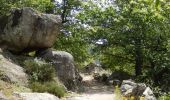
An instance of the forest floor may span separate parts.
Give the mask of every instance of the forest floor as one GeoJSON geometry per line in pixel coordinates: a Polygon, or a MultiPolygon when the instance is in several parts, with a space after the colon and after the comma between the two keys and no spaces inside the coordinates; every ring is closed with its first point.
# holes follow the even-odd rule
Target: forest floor
{"type": "Polygon", "coordinates": [[[92,75],[82,75],[83,79],[83,81],[85,89],[83,93],[70,96],[65,97],[63,100],[115,100],[114,90],[113,86],[109,86],[102,83],[100,83],[95,80],[94,79],[92,75]]]}

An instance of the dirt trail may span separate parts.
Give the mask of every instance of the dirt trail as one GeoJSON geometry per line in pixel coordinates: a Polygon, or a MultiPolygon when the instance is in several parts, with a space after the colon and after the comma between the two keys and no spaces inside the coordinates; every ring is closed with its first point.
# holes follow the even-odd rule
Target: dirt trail
{"type": "Polygon", "coordinates": [[[83,81],[85,85],[85,91],[81,94],[73,96],[66,97],[65,100],[115,100],[114,97],[113,91],[113,87],[111,86],[104,85],[103,83],[96,82],[91,75],[83,75],[83,81]]]}

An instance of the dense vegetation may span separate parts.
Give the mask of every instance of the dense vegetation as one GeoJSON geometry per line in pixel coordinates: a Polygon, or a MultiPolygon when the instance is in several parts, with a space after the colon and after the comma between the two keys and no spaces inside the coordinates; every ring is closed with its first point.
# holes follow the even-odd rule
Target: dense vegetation
{"type": "Polygon", "coordinates": [[[77,0],[62,0],[62,3],[58,3],[53,0],[1,0],[0,11],[0,15],[5,15],[11,8],[22,7],[32,7],[42,12],[56,14],[60,14],[62,18],[63,26],[62,33],[59,38],[57,38],[54,48],[58,50],[64,50],[69,52],[73,55],[78,66],[83,66],[90,62],[95,60],[99,60],[101,64],[104,68],[108,68],[112,70],[118,70],[125,71],[131,74],[136,76],[136,80],[140,81],[145,82],[156,89],[162,92],[169,92],[170,90],[170,52],[170,0],[114,0],[116,1],[108,0],[99,1],[87,0],[85,2],[77,0]]]}
{"type": "Polygon", "coordinates": [[[24,60],[24,69],[25,69],[27,74],[29,75],[29,86],[32,90],[34,92],[42,92],[40,93],[47,92],[53,94],[59,97],[63,97],[65,95],[66,91],[64,87],[59,82],[56,78],[55,75],[55,71],[54,67],[50,64],[43,61],[26,60],[25,62],[24,60]]]}
{"type": "Polygon", "coordinates": [[[169,75],[170,70],[169,63],[170,58],[169,51],[169,36],[170,28],[169,24],[170,20],[169,11],[170,7],[167,0],[161,1],[157,4],[150,0],[137,0],[139,1],[131,0],[118,0],[114,2],[114,4],[109,6],[104,9],[94,5],[90,9],[89,5],[85,5],[86,9],[79,14],[79,17],[82,22],[89,25],[88,34],[90,41],[107,40],[104,44],[100,45],[94,44],[94,51],[97,55],[102,63],[104,67],[108,67],[114,70],[125,70],[134,69],[135,74],[140,81],[149,83],[153,86],[160,86],[162,90],[169,91],[169,75]]]}

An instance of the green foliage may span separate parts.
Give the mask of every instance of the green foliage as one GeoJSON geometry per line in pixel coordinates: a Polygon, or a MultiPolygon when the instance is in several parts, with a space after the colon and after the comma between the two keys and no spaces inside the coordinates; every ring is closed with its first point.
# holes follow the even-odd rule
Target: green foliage
{"type": "Polygon", "coordinates": [[[76,63],[77,66],[80,67],[84,66],[89,62],[91,62],[92,58],[92,57],[89,52],[89,48],[92,46],[89,44],[90,43],[85,41],[89,38],[86,37],[87,31],[85,31],[83,26],[79,24],[80,23],[76,21],[78,20],[74,17],[77,15],[73,13],[72,14],[73,10],[77,10],[82,7],[81,3],[82,4],[79,0],[62,0],[63,2],[62,6],[60,8],[59,7],[57,12],[60,13],[62,18],[63,23],[63,27],[62,32],[58,37],[55,42],[54,47],[57,50],[63,50],[68,52],[72,54],[76,63]]]}
{"type": "Polygon", "coordinates": [[[32,92],[41,92],[39,93],[47,92],[55,95],[59,97],[63,97],[64,96],[66,92],[63,87],[55,82],[46,82],[44,83],[34,82],[30,84],[30,88],[34,91],[32,92]]]}
{"type": "Polygon", "coordinates": [[[62,21],[63,23],[70,22],[71,19],[69,19],[73,16],[71,12],[72,12],[73,8],[75,11],[75,9],[80,7],[81,3],[79,0],[62,0],[62,5],[61,3],[59,7],[55,7],[57,8],[55,13],[60,14],[62,19],[62,21]]]}
{"type": "Polygon", "coordinates": [[[21,0],[19,4],[18,5],[18,6],[25,7],[31,7],[38,10],[39,11],[47,13],[53,13],[53,10],[55,6],[52,1],[51,3],[51,0],[23,0],[25,1],[21,0]]]}
{"type": "Polygon", "coordinates": [[[52,13],[55,6],[50,0],[0,0],[0,5],[1,3],[0,8],[0,15],[4,15],[8,14],[11,9],[14,8],[29,7],[31,7],[39,11],[48,13],[52,13]]]}
{"type": "MultiPolygon", "coordinates": [[[[77,65],[84,65],[89,62],[95,59],[99,60],[104,67],[114,70],[121,70],[132,74],[136,74],[138,80],[150,84],[150,86],[157,87],[157,86],[162,90],[169,91],[170,63],[169,65],[170,59],[170,23],[170,4],[169,0],[115,0],[113,4],[103,6],[103,7],[100,6],[102,1],[94,4],[93,0],[86,0],[90,2],[82,2],[75,0],[63,0],[62,6],[55,9],[56,13],[60,13],[62,18],[63,23],[63,30],[66,31],[59,35],[53,47],[58,50],[63,50],[71,53],[74,57],[77,65]],[[72,10],[79,8],[83,9],[77,14],[71,14],[72,10]],[[103,39],[107,40],[105,43],[101,44],[96,43],[99,39],[103,39]]],[[[50,0],[1,0],[0,11],[0,15],[5,15],[11,8],[22,7],[32,7],[42,12],[52,13],[54,5],[50,0]]],[[[29,64],[32,66],[39,66],[38,68],[32,67],[28,67],[26,68],[33,81],[46,81],[41,78],[47,76],[45,75],[40,75],[38,70],[42,68],[37,64],[29,64]]],[[[46,70],[43,70],[42,70],[41,74],[46,70]]],[[[52,70],[47,70],[49,72],[52,70]]],[[[51,80],[49,76],[48,79],[51,80]]]]}
{"type": "Polygon", "coordinates": [[[167,95],[164,95],[158,98],[160,99],[157,100],[170,100],[170,94],[165,94],[167,95]]]}
{"type": "Polygon", "coordinates": [[[30,77],[30,81],[34,82],[37,81],[39,82],[52,81],[55,75],[55,71],[54,67],[50,64],[44,63],[39,63],[32,60],[28,60],[24,62],[26,72],[30,77]]]}
{"type": "Polygon", "coordinates": [[[88,63],[86,62],[91,62],[92,58],[92,57],[89,52],[89,47],[91,46],[87,43],[83,41],[85,40],[81,39],[84,37],[80,36],[81,34],[78,33],[78,30],[74,29],[76,30],[68,30],[72,32],[72,35],[68,36],[67,37],[64,33],[60,34],[59,39],[58,37],[54,45],[54,47],[55,49],[60,50],[66,51],[72,54],[74,58],[74,60],[77,66],[81,67],[82,66],[86,65],[88,63]]]}
{"type": "MultiPolygon", "coordinates": [[[[170,37],[169,33],[170,31],[170,27],[169,23],[170,15],[169,11],[170,9],[169,0],[156,0],[155,4],[152,0],[115,0],[114,5],[107,6],[104,8],[102,8],[92,2],[88,3],[85,3],[83,12],[82,10],[77,17],[81,22],[81,24],[86,24],[88,27],[88,29],[84,28],[84,31],[86,31],[86,35],[90,41],[97,41],[100,39],[105,39],[108,41],[102,45],[97,44],[94,42],[93,48],[93,52],[95,56],[99,59],[104,67],[109,68],[114,70],[117,69],[124,70],[132,69],[136,72],[129,72],[134,73],[138,76],[143,77],[141,81],[143,82],[149,80],[153,85],[151,86],[160,86],[161,89],[165,91],[169,91],[168,87],[170,83],[168,77],[170,77],[169,70],[170,55],[169,48],[169,43],[170,37]]],[[[87,39],[86,42],[90,42],[87,39]]],[[[83,32],[82,30],[78,32],[83,32]]]]}
{"type": "Polygon", "coordinates": [[[0,0],[0,5],[1,3],[0,8],[0,15],[4,15],[8,13],[7,12],[12,8],[16,6],[15,5],[11,3],[13,2],[9,0],[0,0]]]}

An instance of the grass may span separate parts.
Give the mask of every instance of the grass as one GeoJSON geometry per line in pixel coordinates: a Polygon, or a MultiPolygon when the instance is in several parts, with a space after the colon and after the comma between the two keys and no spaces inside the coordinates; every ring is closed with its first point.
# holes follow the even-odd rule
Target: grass
{"type": "Polygon", "coordinates": [[[122,100],[123,98],[123,96],[122,96],[120,88],[117,86],[115,86],[114,93],[115,91],[115,96],[116,100],[122,100]]]}
{"type": "Polygon", "coordinates": [[[47,92],[55,95],[59,97],[61,97],[65,96],[66,92],[64,88],[60,85],[55,82],[48,82],[42,83],[38,82],[34,82],[30,84],[30,88],[31,88],[33,92],[38,92],[42,93],[47,92]]]}
{"type": "Polygon", "coordinates": [[[16,92],[30,92],[32,91],[28,88],[23,86],[20,86],[16,84],[12,84],[5,82],[1,80],[0,81],[0,89],[5,96],[9,98],[9,100],[15,100],[11,98],[13,98],[13,93],[16,92]]]}

